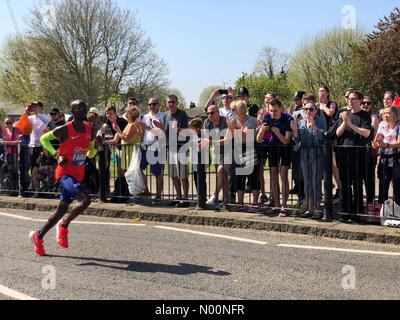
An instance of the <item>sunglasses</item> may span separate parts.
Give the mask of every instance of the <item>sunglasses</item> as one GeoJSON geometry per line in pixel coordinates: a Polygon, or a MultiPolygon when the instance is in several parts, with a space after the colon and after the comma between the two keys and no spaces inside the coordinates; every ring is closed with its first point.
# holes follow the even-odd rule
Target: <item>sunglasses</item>
{"type": "Polygon", "coordinates": [[[371,106],[372,104],[372,102],[363,102],[363,105],[366,106],[371,106]]]}
{"type": "Polygon", "coordinates": [[[218,112],[215,111],[213,112],[208,112],[207,115],[213,115],[218,112]]]}
{"type": "Polygon", "coordinates": [[[224,100],[232,100],[233,98],[234,97],[227,96],[222,99],[224,100]]]}
{"type": "Polygon", "coordinates": [[[150,103],[147,105],[151,107],[152,106],[157,106],[157,103],[150,103]]]}
{"type": "Polygon", "coordinates": [[[50,117],[51,116],[59,115],[57,113],[50,113],[50,117]]]}
{"type": "Polygon", "coordinates": [[[6,122],[6,125],[12,125],[14,123],[12,122],[6,122]]]}
{"type": "Polygon", "coordinates": [[[302,110],[312,112],[316,109],[312,108],[305,108],[302,110]]]}

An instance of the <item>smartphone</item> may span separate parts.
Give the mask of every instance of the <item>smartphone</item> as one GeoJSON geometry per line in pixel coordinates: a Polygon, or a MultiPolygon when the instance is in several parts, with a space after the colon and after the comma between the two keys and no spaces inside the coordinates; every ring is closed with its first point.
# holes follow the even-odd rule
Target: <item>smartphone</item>
{"type": "Polygon", "coordinates": [[[224,95],[225,93],[225,95],[229,94],[228,90],[220,89],[219,92],[220,95],[224,95]]]}

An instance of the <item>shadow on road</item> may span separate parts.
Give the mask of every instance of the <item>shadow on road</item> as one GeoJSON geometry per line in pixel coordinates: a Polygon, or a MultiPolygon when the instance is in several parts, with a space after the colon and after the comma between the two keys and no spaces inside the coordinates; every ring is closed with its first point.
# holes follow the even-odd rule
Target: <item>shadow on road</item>
{"type": "Polygon", "coordinates": [[[129,261],[108,260],[96,258],[74,257],[67,256],[47,255],[51,258],[61,258],[78,260],[89,261],[89,262],[76,264],[79,266],[87,266],[100,267],[118,270],[145,273],[165,273],[177,275],[185,275],[201,273],[218,276],[227,276],[232,274],[224,271],[216,270],[211,267],[180,263],[177,265],[171,265],[152,263],[129,261]]]}

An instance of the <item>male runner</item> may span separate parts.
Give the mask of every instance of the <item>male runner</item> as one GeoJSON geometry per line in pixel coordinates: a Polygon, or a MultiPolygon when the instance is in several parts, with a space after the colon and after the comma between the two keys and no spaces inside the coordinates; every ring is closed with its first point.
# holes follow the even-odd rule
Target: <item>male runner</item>
{"type": "Polygon", "coordinates": [[[42,229],[30,232],[30,237],[35,246],[35,252],[40,256],[45,256],[45,254],[43,238],[47,232],[57,224],[57,242],[61,247],[68,248],[68,225],[90,205],[91,201],[86,191],[83,183],[86,157],[92,158],[96,155],[95,142],[96,132],[92,131],[86,121],[88,107],[84,101],[77,100],[71,103],[71,112],[74,120],[43,135],[40,140],[45,149],[56,158],[58,165],[55,173],[55,177],[61,187],[60,203],[57,209],[42,229]],[[70,205],[74,198],[79,201],[78,206],[74,207],[66,219],[62,219],[67,212],[70,205]],[[55,150],[51,143],[52,140],[59,140],[60,144],[58,151],[55,150]]]}

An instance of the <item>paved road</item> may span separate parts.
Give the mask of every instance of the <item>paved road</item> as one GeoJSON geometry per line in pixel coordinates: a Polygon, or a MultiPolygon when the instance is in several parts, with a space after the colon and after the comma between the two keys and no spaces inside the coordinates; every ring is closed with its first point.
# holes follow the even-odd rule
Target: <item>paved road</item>
{"type": "Polygon", "coordinates": [[[41,226],[43,222],[18,218],[46,219],[49,213],[27,212],[0,209],[0,238],[2,245],[0,249],[0,299],[10,299],[1,288],[11,289],[20,294],[39,299],[170,299],[174,300],[197,299],[229,300],[242,299],[400,299],[400,247],[313,237],[246,230],[240,230],[211,227],[164,224],[90,217],[80,217],[81,223],[71,225],[71,248],[67,250],[57,247],[54,240],[55,232],[51,231],[46,239],[46,249],[49,256],[43,258],[35,256],[32,245],[28,238],[29,231],[41,226]],[[49,289],[53,283],[55,273],[55,290],[49,289]],[[17,216],[5,216],[5,212],[17,216]]]}

